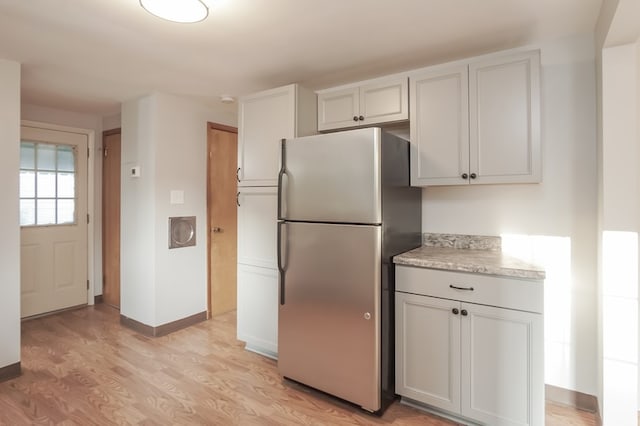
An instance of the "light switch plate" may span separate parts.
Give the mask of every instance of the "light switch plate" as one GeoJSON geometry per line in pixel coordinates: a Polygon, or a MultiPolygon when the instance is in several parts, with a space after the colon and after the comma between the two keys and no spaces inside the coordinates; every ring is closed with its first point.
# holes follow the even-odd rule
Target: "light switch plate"
{"type": "Polygon", "coordinates": [[[170,203],[173,204],[184,204],[184,191],[182,190],[171,190],[170,193],[170,203]]]}

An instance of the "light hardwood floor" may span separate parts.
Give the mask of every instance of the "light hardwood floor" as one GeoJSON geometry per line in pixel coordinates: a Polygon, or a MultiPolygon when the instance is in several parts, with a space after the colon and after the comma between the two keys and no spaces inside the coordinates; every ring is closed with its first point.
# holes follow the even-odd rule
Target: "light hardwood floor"
{"type": "MultiPolygon", "coordinates": [[[[397,403],[393,404],[381,418],[369,415],[347,404],[281,379],[274,361],[243,350],[242,344],[235,339],[235,311],[160,338],[148,338],[120,326],[118,312],[104,304],[28,321],[22,324],[22,376],[0,384],[0,425],[52,424],[57,425],[96,425],[119,424],[162,425],[168,424],[191,425],[418,425],[436,426],[456,424],[397,403]]],[[[554,404],[547,404],[547,426],[574,425],[595,425],[594,415],[554,404]]]]}

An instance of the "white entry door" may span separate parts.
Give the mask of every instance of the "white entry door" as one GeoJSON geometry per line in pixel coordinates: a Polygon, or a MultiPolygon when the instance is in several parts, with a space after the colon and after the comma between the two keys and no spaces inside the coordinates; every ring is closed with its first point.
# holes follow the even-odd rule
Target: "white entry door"
{"type": "Polygon", "coordinates": [[[21,318],[28,317],[87,303],[87,188],[88,144],[87,135],[27,126],[21,127],[20,199],[21,243],[21,318]]]}

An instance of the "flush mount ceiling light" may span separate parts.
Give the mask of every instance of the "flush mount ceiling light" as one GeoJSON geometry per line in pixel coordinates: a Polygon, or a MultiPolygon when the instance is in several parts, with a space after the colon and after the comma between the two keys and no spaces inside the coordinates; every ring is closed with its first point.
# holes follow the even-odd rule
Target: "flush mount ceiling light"
{"type": "Polygon", "coordinates": [[[183,23],[194,23],[204,20],[208,15],[208,7],[200,0],[139,0],[142,7],[150,13],[160,18],[174,22],[183,23]]]}

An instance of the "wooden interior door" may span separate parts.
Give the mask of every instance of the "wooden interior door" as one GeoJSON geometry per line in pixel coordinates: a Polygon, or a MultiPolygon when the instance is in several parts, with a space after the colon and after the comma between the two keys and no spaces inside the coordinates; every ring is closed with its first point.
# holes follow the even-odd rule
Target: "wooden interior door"
{"type": "Polygon", "coordinates": [[[208,304],[210,317],[234,310],[237,306],[237,206],[236,202],[237,180],[236,170],[237,164],[237,129],[231,127],[209,123],[208,128],[208,178],[207,187],[208,199],[209,259],[209,269],[208,304]]]}
{"type": "Polygon", "coordinates": [[[120,129],[115,129],[103,133],[103,162],[102,203],[103,225],[102,231],[103,251],[103,302],[117,308],[120,307],[120,199],[121,161],[121,134],[120,129]]]}

